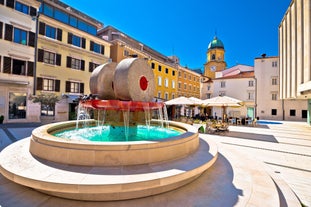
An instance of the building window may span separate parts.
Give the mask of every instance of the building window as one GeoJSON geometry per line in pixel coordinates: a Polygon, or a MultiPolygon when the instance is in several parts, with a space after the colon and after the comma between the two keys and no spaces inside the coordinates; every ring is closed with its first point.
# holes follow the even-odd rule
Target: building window
{"type": "Polygon", "coordinates": [[[207,93],[206,96],[207,99],[210,99],[211,97],[211,93],[207,93]]]}
{"type": "Polygon", "coordinates": [[[97,67],[101,64],[99,64],[91,62],[89,62],[89,72],[93,72],[96,68],[97,67]]]}
{"type": "Polygon", "coordinates": [[[226,86],[226,82],[225,81],[221,81],[221,88],[225,88],[226,86]]]}
{"type": "Polygon", "coordinates": [[[71,33],[68,33],[68,44],[71,44],[75,46],[80,47],[85,49],[85,45],[86,39],[84,38],[82,38],[71,33]]]}
{"type": "Polygon", "coordinates": [[[152,62],[151,64],[151,68],[154,69],[155,67],[155,63],[152,62]]]}
{"type": "Polygon", "coordinates": [[[270,80],[272,80],[272,85],[277,85],[278,83],[277,84],[277,79],[278,78],[274,77],[270,80]]]}
{"type": "Polygon", "coordinates": [[[189,85],[189,91],[191,91],[192,87],[193,86],[189,85]]]}
{"type": "Polygon", "coordinates": [[[27,99],[27,94],[25,93],[18,93],[10,92],[9,95],[9,108],[8,115],[9,119],[25,119],[26,117],[26,113],[27,105],[26,107],[27,99]]]}
{"type": "Polygon", "coordinates": [[[308,111],[306,110],[302,110],[302,118],[307,118],[307,115],[308,111]]]}
{"type": "Polygon", "coordinates": [[[158,86],[162,86],[162,77],[160,75],[158,78],[158,86]]]}
{"type": "Polygon", "coordinates": [[[290,116],[296,116],[296,110],[292,109],[290,111],[290,116]]]}
{"type": "Polygon", "coordinates": [[[80,70],[81,68],[81,60],[79,59],[72,58],[71,61],[71,68],[80,70]]]}
{"type": "Polygon", "coordinates": [[[179,70],[178,75],[180,78],[181,76],[181,72],[179,70]]]}
{"type": "Polygon", "coordinates": [[[175,72],[176,71],[172,70],[172,76],[175,76],[175,72]]]}
{"type": "Polygon", "coordinates": [[[191,75],[190,74],[188,78],[189,78],[190,81],[191,79],[191,75]]]}
{"type": "Polygon", "coordinates": [[[215,53],[214,55],[213,53],[211,59],[214,60],[216,59],[215,53]]]}
{"type": "Polygon", "coordinates": [[[124,50],[123,52],[123,56],[128,57],[129,55],[129,51],[128,50],[124,50]]]}
{"type": "Polygon", "coordinates": [[[17,43],[25,45],[27,45],[27,32],[18,28],[14,28],[14,42],[17,43]]]}
{"type": "Polygon", "coordinates": [[[184,74],[184,79],[186,79],[187,78],[187,74],[184,74]]]}
{"type": "Polygon", "coordinates": [[[165,93],[165,100],[168,100],[168,93],[165,93]]]}
{"type": "Polygon", "coordinates": [[[181,89],[181,84],[182,83],[178,82],[178,88],[181,89]]]}
{"type": "Polygon", "coordinates": [[[71,68],[84,71],[85,67],[85,61],[83,60],[78,59],[67,56],[67,68],[71,68]]]}
{"type": "Polygon", "coordinates": [[[277,109],[272,109],[271,111],[271,115],[277,115],[277,109]]]}
{"type": "Polygon", "coordinates": [[[160,73],[162,69],[161,65],[158,65],[158,70],[160,73]]]}
{"type": "Polygon", "coordinates": [[[161,92],[159,90],[158,94],[158,98],[161,99],[161,92]]]}
{"type": "Polygon", "coordinates": [[[84,92],[84,83],[76,82],[66,81],[66,87],[65,91],[69,93],[79,93],[83,94],[84,92]]]}
{"type": "Polygon", "coordinates": [[[51,52],[45,51],[44,52],[44,57],[43,59],[44,63],[51,64],[51,65],[55,65],[55,60],[56,54],[51,52]]]}
{"type": "Polygon", "coordinates": [[[92,41],[90,41],[90,51],[92,51],[100,54],[104,54],[105,52],[105,46],[103,45],[101,45],[92,41]]]}
{"type": "Polygon", "coordinates": [[[172,99],[174,99],[175,98],[175,94],[172,94],[172,99]]]}
{"type": "Polygon", "coordinates": [[[184,83],[184,89],[187,90],[187,85],[188,84],[184,83]]]}
{"type": "Polygon", "coordinates": [[[40,9],[43,14],[59,21],[66,24],[88,33],[94,35],[96,35],[97,31],[96,26],[94,26],[90,24],[88,24],[82,20],[78,19],[77,18],[66,13],[43,2],[41,5],[40,9]]]}
{"type": "Polygon", "coordinates": [[[255,81],[252,80],[248,81],[248,85],[249,87],[253,87],[254,86],[254,82],[255,81]]]}
{"type": "Polygon", "coordinates": [[[277,93],[272,93],[272,100],[277,100],[277,93]]]}
{"type": "Polygon", "coordinates": [[[176,81],[172,80],[172,88],[175,88],[175,82],[176,81]]]}
{"type": "Polygon", "coordinates": [[[46,29],[45,34],[46,36],[51,38],[56,39],[56,28],[52,27],[48,25],[46,25],[46,29]]]}
{"type": "Polygon", "coordinates": [[[165,79],[165,87],[168,87],[169,83],[169,81],[166,77],[165,79]]]}
{"type": "Polygon", "coordinates": [[[277,61],[273,61],[272,63],[272,67],[277,67],[277,61]]]}
{"type": "Polygon", "coordinates": [[[168,68],[165,68],[165,73],[168,74],[169,72],[168,68]]]}
{"type": "Polygon", "coordinates": [[[248,92],[248,100],[254,100],[254,92],[248,92]]]}
{"type": "Polygon", "coordinates": [[[19,11],[25,14],[29,14],[29,6],[28,6],[17,1],[15,3],[15,10],[19,11]]]}
{"type": "Polygon", "coordinates": [[[208,92],[209,91],[211,90],[211,86],[209,84],[207,87],[208,92]]]}
{"type": "Polygon", "coordinates": [[[78,82],[70,82],[70,92],[73,93],[79,93],[80,89],[80,83],[78,82]]]}
{"type": "Polygon", "coordinates": [[[43,90],[46,91],[55,91],[55,87],[54,89],[55,84],[55,80],[51,79],[43,79],[43,90]]]}

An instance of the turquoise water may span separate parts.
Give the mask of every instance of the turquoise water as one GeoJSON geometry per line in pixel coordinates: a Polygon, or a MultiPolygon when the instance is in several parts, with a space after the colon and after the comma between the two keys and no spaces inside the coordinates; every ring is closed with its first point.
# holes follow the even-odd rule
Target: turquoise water
{"type": "Polygon", "coordinates": [[[156,140],[163,139],[179,135],[184,132],[179,131],[169,128],[164,128],[156,126],[152,126],[148,127],[143,125],[139,125],[134,127],[129,127],[129,133],[127,137],[125,136],[124,127],[118,126],[98,126],[83,128],[66,130],[59,132],[53,134],[54,136],[72,140],[87,140],[97,142],[116,142],[133,141],[156,140]]]}
{"type": "Polygon", "coordinates": [[[262,125],[271,124],[283,124],[280,122],[272,121],[259,120],[255,123],[262,125]]]}

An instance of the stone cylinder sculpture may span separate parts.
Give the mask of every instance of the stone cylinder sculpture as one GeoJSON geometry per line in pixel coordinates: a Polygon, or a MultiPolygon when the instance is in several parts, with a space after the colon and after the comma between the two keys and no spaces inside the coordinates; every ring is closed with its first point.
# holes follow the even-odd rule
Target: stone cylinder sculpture
{"type": "Polygon", "coordinates": [[[152,101],[154,94],[155,87],[153,71],[144,59],[134,58],[128,58],[123,60],[117,65],[114,76],[114,92],[116,97],[121,100],[142,101],[152,101]]]}

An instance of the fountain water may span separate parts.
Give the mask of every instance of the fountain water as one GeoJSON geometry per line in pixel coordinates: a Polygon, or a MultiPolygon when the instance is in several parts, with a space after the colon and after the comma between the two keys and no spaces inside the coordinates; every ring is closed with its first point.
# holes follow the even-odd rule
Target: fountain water
{"type": "MultiPolygon", "coordinates": [[[[154,79],[152,70],[143,59],[131,58],[122,61],[118,64],[110,63],[100,66],[93,71],[90,81],[90,87],[92,94],[97,94],[97,99],[90,95],[81,100],[78,110],[78,120],[44,125],[33,130],[31,137],[17,142],[4,149],[0,155],[1,173],[7,178],[15,182],[48,194],[71,199],[99,201],[131,199],[153,195],[169,191],[185,185],[198,177],[214,163],[217,157],[217,149],[214,144],[209,143],[200,139],[196,128],[190,125],[176,122],[167,121],[166,107],[163,103],[152,102],[154,91],[154,79]],[[106,127],[115,128],[124,127],[125,141],[96,142],[58,137],[54,135],[67,129],[78,130],[85,128],[88,136],[94,130],[101,134],[106,134],[106,127]],[[163,139],[152,139],[151,128],[156,125],[160,125],[161,130],[167,130],[176,129],[180,134],[163,139]],[[139,124],[148,129],[143,133],[150,134],[147,140],[132,141],[133,134],[137,134],[139,124]],[[15,151],[19,152],[18,156],[12,155],[15,151]],[[89,115],[93,109],[93,118],[89,115]]],[[[108,133],[116,133],[113,129],[108,133]]]]}

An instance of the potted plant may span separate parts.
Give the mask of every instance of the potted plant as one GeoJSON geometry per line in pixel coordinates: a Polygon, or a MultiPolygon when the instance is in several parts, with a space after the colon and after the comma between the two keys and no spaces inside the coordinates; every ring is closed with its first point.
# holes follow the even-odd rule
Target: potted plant
{"type": "Polygon", "coordinates": [[[0,124],[3,124],[4,118],[4,116],[2,115],[0,115],[0,124]]]}

